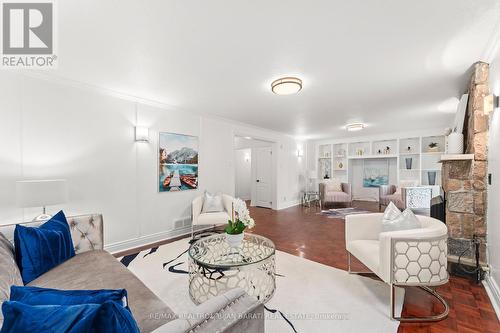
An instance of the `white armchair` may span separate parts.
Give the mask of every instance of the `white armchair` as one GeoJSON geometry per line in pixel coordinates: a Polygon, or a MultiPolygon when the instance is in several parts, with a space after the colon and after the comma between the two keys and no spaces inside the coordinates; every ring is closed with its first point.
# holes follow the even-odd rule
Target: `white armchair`
{"type": "Polygon", "coordinates": [[[432,287],[448,283],[447,260],[447,226],[439,220],[426,216],[416,215],[423,227],[416,229],[386,232],[382,232],[382,213],[367,214],[351,215],[346,216],[345,225],[346,248],[348,252],[348,265],[350,273],[356,273],[351,271],[351,255],[353,255],[391,287],[391,319],[407,322],[438,321],[447,317],[449,310],[447,303],[432,287]],[[394,290],[396,286],[417,286],[434,296],[443,304],[444,310],[441,314],[425,317],[396,317],[394,311],[394,290]]]}
{"type": "Polygon", "coordinates": [[[218,212],[202,213],[204,196],[202,195],[195,198],[192,202],[192,238],[194,235],[194,229],[195,225],[213,225],[214,227],[219,224],[223,224],[227,223],[230,218],[232,214],[233,204],[234,199],[230,196],[222,193],[222,200],[224,211],[222,212],[218,212]]]}

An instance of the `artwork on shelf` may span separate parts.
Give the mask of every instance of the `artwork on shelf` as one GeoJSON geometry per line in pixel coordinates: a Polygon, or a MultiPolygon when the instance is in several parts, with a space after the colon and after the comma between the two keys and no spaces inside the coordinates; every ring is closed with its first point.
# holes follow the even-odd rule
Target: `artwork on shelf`
{"type": "Polygon", "coordinates": [[[388,185],[389,179],[389,160],[372,159],[374,160],[365,161],[364,168],[363,187],[378,187],[381,185],[388,185]]]}
{"type": "Polygon", "coordinates": [[[198,188],[198,137],[194,136],[180,134],[159,132],[159,161],[158,176],[159,192],[163,192],[180,191],[194,189],[198,188]]]}

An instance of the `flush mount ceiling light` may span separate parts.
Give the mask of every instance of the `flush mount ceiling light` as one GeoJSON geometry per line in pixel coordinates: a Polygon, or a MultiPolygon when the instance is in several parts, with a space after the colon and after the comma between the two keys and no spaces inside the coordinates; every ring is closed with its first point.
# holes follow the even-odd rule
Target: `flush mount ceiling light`
{"type": "Polygon", "coordinates": [[[272,82],[271,86],[272,92],[278,95],[288,95],[298,93],[302,88],[302,80],[298,78],[294,77],[285,77],[276,80],[272,82]]]}
{"type": "Polygon", "coordinates": [[[347,131],[359,131],[365,128],[365,124],[361,123],[350,123],[352,124],[347,124],[346,127],[347,131]]]}

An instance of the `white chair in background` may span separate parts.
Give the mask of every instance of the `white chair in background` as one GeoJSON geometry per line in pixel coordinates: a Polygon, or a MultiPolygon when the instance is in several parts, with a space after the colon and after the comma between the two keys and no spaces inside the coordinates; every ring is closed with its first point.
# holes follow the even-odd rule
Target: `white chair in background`
{"type": "Polygon", "coordinates": [[[351,254],[355,257],[391,287],[391,307],[390,314],[391,318],[402,322],[415,322],[438,321],[447,317],[449,308],[445,300],[434,290],[430,288],[444,284],[448,282],[447,262],[447,243],[448,233],[446,225],[439,220],[426,216],[417,215],[422,227],[417,229],[382,232],[382,213],[351,215],[346,216],[345,223],[346,248],[348,252],[348,266],[349,273],[360,273],[351,271],[351,254]],[[416,286],[435,296],[444,307],[444,311],[440,314],[426,317],[396,317],[394,306],[395,286],[407,287],[416,286]]]}
{"type": "Polygon", "coordinates": [[[224,210],[220,212],[213,212],[203,213],[204,194],[195,198],[192,202],[192,239],[194,235],[194,229],[196,225],[211,225],[214,227],[221,224],[227,224],[228,220],[231,219],[234,199],[231,195],[222,194],[222,202],[224,210]]]}

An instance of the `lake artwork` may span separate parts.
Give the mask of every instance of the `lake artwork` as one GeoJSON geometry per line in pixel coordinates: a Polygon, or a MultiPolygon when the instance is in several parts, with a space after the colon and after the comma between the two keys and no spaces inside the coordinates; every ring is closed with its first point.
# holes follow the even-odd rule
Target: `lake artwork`
{"type": "Polygon", "coordinates": [[[363,187],[378,187],[382,185],[388,185],[389,181],[389,164],[387,159],[383,160],[374,159],[370,160],[364,162],[364,166],[363,187]]]}
{"type": "Polygon", "coordinates": [[[170,133],[164,133],[160,132],[159,137],[159,167],[158,172],[159,192],[167,192],[189,190],[198,188],[198,137],[186,135],[170,133]]]}

